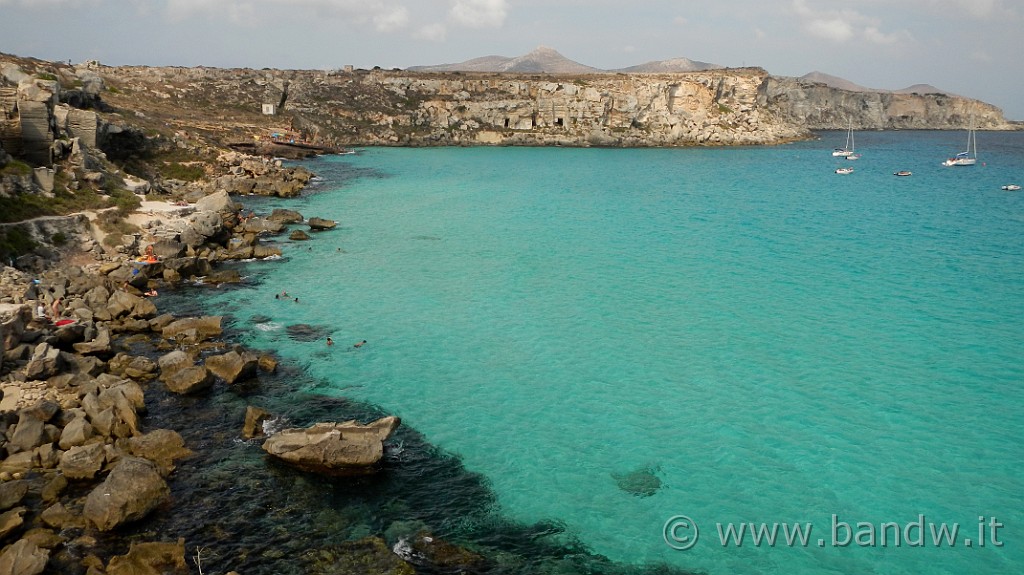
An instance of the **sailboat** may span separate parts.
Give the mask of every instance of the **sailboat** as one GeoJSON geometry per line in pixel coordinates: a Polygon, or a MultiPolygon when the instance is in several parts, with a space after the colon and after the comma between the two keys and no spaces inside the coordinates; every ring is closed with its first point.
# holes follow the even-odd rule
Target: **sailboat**
{"type": "Polygon", "coordinates": [[[974,166],[977,160],[976,141],[976,137],[974,125],[974,117],[972,113],[968,134],[968,142],[966,151],[959,153],[943,162],[943,166],[974,166]]]}
{"type": "MultiPolygon", "coordinates": [[[[852,119],[847,134],[847,138],[845,146],[841,148],[835,148],[832,153],[832,156],[848,158],[852,155],[855,155],[854,150],[854,140],[852,128],[852,119]]],[[[857,159],[856,157],[851,159],[857,159]]]]}

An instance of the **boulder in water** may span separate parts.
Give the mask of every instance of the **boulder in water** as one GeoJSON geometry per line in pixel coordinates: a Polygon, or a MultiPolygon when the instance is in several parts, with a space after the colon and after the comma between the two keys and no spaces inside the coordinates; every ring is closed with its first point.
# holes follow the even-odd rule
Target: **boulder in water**
{"type": "Polygon", "coordinates": [[[383,442],[400,424],[400,419],[394,416],[388,416],[365,425],[352,421],[340,423],[318,423],[306,429],[287,429],[274,434],[264,442],[263,449],[268,453],[303,470],[328,475],[357,475],[375,472],[383,455],[383,442]]]}

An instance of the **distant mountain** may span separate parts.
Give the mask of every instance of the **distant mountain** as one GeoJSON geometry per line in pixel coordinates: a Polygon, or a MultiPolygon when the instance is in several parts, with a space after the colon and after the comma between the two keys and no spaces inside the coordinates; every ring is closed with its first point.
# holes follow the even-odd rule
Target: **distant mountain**
{"type": "Polygon", "coordinates": [[[893,92],[907,94],[911,93],[924,94],[938,94],[955,95],[947,91],[942,90],[928,84],[914,84],[914,85],[898,90],[893,90],[893,92]]]}
{"type": "Polygon", "coordinates": [[[667,73],[700,71],[714,69],[720,69],[724,67],[716,64],[691,60],[687,58],[675,58],[673,59],[658,61],[653,61],[638,65],[614,70],[614,72],[633,73],[667,73]]]}
{"type": "Polygon", "coordinates": [[[541,46],[525,55],[513,58],[498,56],[488,56],[474,59],[459,63],[439,65],[410,67],[409,71],[425,71],[448,72],[456,71],[473,72],[549,73],[558,74],[596,73],[603,71],[568,59],[552,48],[541,46]]]}
{"type": "Polygon", "coordinates": [[[894,90],[877,89],[864,87],[847,80],[820,72],[814,71],[798,78],[803,81],[821,83],[833,88],[857,92],[886,92],[906,94],[916,93],[921,94],[938,94],[955,95],[951,93],[927,84],[916,84],[905,88],[894,90]]]}
{"type": "Polygon", "coordinates": [[[686,58],[677,58],[661,61],[653,61],[623,69],[607,70],[590,67],[568,59],[552,48],[541,46],[525,55],[513,58],[500,56],[486,56],[459,63],[409,67],[409,71],[458,72],[496,72],[573,74],[610,72],[633,73],[669,73],[698,71],[724,68],[720,65],[690,60],[686,58]]]}

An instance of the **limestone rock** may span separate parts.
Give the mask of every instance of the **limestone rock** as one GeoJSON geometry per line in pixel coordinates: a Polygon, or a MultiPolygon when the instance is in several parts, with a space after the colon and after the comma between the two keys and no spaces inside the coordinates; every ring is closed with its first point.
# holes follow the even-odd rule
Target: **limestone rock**
{"type": "Polygon", "coordinates": [[[157,316],[157,310],[153,302],[145,298],[137,296],[121,290],[116,290],[110,297],[107,303],[107,311],[112,319],[118,319],[123,317],[142,318],[151,318],[157,316]]]}
{"type": "Polygon", "coordinates": [[[149,542],[133,543],[126,555],[112,557],[106,569],[106,575],[146,575],[150,574],[169,575],[186,575],[190,573],[185,560],[185,554],[184,539],[180,539],[175,543],[149,542]]]}
{"type": "Polygon", "coordinates": [[[266,219],[284,224],[301,223],[304,218],[301,213],[293,210],[278,208],[273,210],[271,214],[266,219]]]}
{"type": "Polygon", "coordinates": [[[91,341],[73,344],[75,351],[83,355],[91,355],[108,356],[112,354],[110,333],[110,329],[104,325],[97,328],[97,335],[91,341]]]}
{"type": "Polygon", "coordinates": [[[22,539],[29,541],[42,549],[53,550],[65,543],[66,540],[50,529],[38,527],[30,529],[24,533],[22,539]]]}
{"type": "Polygon", "coordinates": [[[306,241],[310,239],[310,235],[301,230],[293,230],[289,236],[289,239],[295,241],[306,241]]]}
{"type": "Polygon", "coordinates": [[[317,217],[313,217],[308,220],[308,224],[311,229],[317,231],[333,229],[337,225],[335,221],[327,219],[317,217]]]}
{"type": "Polygon", "coordinates": [[[221,335],[222,331],[221,323],[223,316],[203,316],[192,318],[183,318],[175,321],[169,324],[162,329],[162,336],[166,339],[181,339],[183,335],[193,342],[203,341],[221,335]]]}
{"type": "Polygon", "coordinates": [[[259,357],[258,364],[259,369],[267,373],[272,373],[276,372],[277,367],[278,363],[276,359],[269,355],[264,354],[259,357]]]}
{"type": "Polygon", "coordinates": [[[106,456],[103,444],[94,443],[89,445],[72,447],[64,453],[60,460],[59,469],[67,479],[94,479],[104,465],[106,456]]]}
{"type": "Polygon", "coordinates": [[[45,427],[45,422],[34,415],[23,412],[20,414],[18,423],[10,437],[7,446],[8,453],[15,453],[23,451],[31,451],[44,444],[47,439],[45,427]]]}
{"type": "Polygon", "coordinates": [[[192,455],[192,451],[187,448],[182,437],[175,431],[167,429],[158,429],[142,435],[117,441],[117,447],[132,455],[144,458],[155,463],[163,476],[168,476],[175,468],[174,464],[176,460],[192,455]]]}
{"type": "Polygon", "coordinates": [[[165,382],[177,372],[194,365],[194,360],[192,356],[184,351],[180,350],[174,350],[160,357],[157,362],[160,372],[160,380],[165,382]]]}
{"type": "Polygon", "coordinates": [[[20,339],[31,319],[31,310],[28,305],[18,304],[0,303],[0,355],[19,344],[20,339]]]}
{"type": "Polygon", "coordinates": [[[40,548],[32,542],[22,538],[4,550],[0,557],[0,574],[9,575],[37,575],[43,572],[49,559],[49,551],[40,548]]]}
{"type": "Polygon", "coordinates": [[[383,454],[383,442],[400,424],[399,417],[389,416],[364,425],[351,421],[340,423],[318,423],[306,429],[287,429],[274,434],[264,442],[263,449],[268,453],[303,470],[330,475],[364,474],[375,472],[383,454]]]}
{"type": "Polygon", "coordinates": [[[263,425],[265,421],[272,419],[272,414],[264,409],[249,405],[251,406],[247,406],[242,434],[247,439],[258,437],[264,436],[264,429],[263,425]]]}
{"type": "Polygon", "coordinates": [[[89,439],[95,435],[92,425],[84,415],[76,417],[69,422],[63,429],[59,443],[61,449],[68,450],[76,446],[84,445],[89,439]]]}
{"type": "Polygon", "coordinates": [[[255,377],[258,365],[258,357],[250,352],[238,352],[233,350],[225,354],[208,357],[205,362],[207,368],[215,375],[229,384],[255,377]]]}
{"type": "Polygon", "coordinates": [[[60,355],[60,350],[51,346],[44,342],[37,345],[30,360],[25,369],[25,375],[30,379],[46,379],[56,374],[63,365],[60,355]]]}
{"type": "Polygon", "coordinates": [[[169,499],[171,491],[154,463],[140,457],[128,456],[121,459],[102,484],[95,488],[86,498],[83,515],[87,519],[101,531],[109,531],[119,525],[143,518],[151,511],[169,499]]]}
{"type": "Polygon", "coordinates": [[[30,486],[28,481],[22,480],[17,480],[0,483],[0,511],[5,511],[19,504],[28,492],[30,486]]]}
{"type": "Polygon", "coordinates": [[[87,523],[84,518],[73,513],[62,504],[60,502],[56,502],[41,513],[40,518],[43,523],[51,527],[58,529],[73,528],[82,529],[86,527],[87,523]]]}
{"type": "Polygon", "coordinates": [[[111,437],[129,437],[138,433],[138,410],[144,409],[144,400],[141,388],[136,383],[129,380],[122,380],[97,392],[93,391],[86,394],[82,399],[81,404],[95,430],[101,435],[111,437]]]}
{"type": "Polygon", "coordinates": [[[5,538],[24,523],[24,515],[29,510],[25,507],[19,507],[0,514],[0,540],[5,538]]]}
{"type": "Polygon", "coordinates": [[[157,364],[151,360],[143,356],[133,356],[122,352],[113,357],[108,363],[107,368],[110,373],[123,377],[136,380],[144,380],[153,376],[157,370],[157,364]]]}
{"type": "Polygon", "coordinates": [[[275,246],[271,246],[260,244],[253,246],[252,258],[263,259],[273,257],[280,257],[282,253],[281,249],[275,246]]]}
{"type": "Polygon", "coordinates": [[[234,203],[231,199],[228,193],[224,191],[220,191],[209,195],[201,199],[195,203],[195,209],[200,212],[217,212],[234,211],[234,203]]]}
{"type": "Polygon", "coordinates": [[[206,366],[200,365],[192,365],[172,372],[168,374],[163,374],[161,378],[168,390],[174,393],[183,394],[197,393],[203,391],[212,387],[215,381],[215,377],[206,366]]]}
{"type": "Polygon", "coordinates": [[[10,474],[23,473],[39,466],[39,460],[38,455],[34,450],[15,453],[0,461],[0,473],[6,473],[10,474]]]}

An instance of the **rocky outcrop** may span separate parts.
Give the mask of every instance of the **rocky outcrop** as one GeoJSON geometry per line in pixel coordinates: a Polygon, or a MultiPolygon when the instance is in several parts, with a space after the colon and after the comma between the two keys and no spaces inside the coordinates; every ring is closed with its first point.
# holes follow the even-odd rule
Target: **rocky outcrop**
{"type": "Polygon", "coordinates": [[[210,372],[230,384],[251,378],[256,375],[258,366],[258,358],[255,354],[245,351],[240,352],[233,350],[228,353],[207,358],[205,363],[210,372]]]}
{"type": "Polygon", "coordinates": [[[316,231],[320,231],[332,229],[336,227],[336,222],[332,220],[316,217],[312,217],[307,222],[311,230],[316,231]]]}
{"type": "Polygon", "coordinates": [[[108,531],[124,523],[141,519],[170,497],[170,490],[153,462],[139,457],[123,457],[104,482],[93,490],[86,499],[82,515],[101,531],[108,531]]]}
{"type": "Polygon", "coordinates": [[[264,442],[263,448],[267,453],[303,470],[330,475],[347,475],[371,473],[375,472],[384,452],[383,441],[400,425],[398,417],[388,416],[365,425],[352,421],[340,423],[318,423],[306,429],[286,429],[274,434],[264,442]]]}
{"type": "Polygon", "coordinates": [[[761,105],[777,111],[780,116],[791,122],[804,124],[814,129],[847,129],[851,124],[856,129],[964,129],[973,120],[978,129],[1006,130],[1016,128],[1007,122],[997,107],[976,100],[940,93],[905,93],[874,91],[851,91],[795,78],[768,76],[761,88],[758,100],[761,105]]]}

